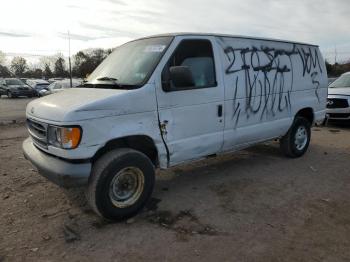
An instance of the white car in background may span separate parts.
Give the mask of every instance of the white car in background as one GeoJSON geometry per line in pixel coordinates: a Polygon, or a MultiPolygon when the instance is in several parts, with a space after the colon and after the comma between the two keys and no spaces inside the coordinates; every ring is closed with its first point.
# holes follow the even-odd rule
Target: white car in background
{"type": "MultiPolygon", "coordinates": [[[[57,93],[69,88],[71,88],[69,79],[65,79],[65,80],[58,81],[51,83],[48,87],[43,89],[39,92],[39,96],[45,96],[51,94],[57,93]]],[[[74,79],[72,79],[72,87],[76,87],[80,85],[81,83],[81,81],[74,79]]]]}
{"type": "Polygon", "coordinates": [[[328,119],[337,120],[350,120],[350,71],[342,75],[336,80],[330,84],[328,90],[327,111],[326,111],[328,119]]]}
{"type": "Polygon", "coordinates": [[[50,84],[57,81],[61,81],[65,79],[63,78],[52,78],[48,79],[48,81],[50,84]]]}
{"type": "Polygon", "coordinates": [[[337,78],[338,77],[329,77],[328,79],[328,83],[329,85],[334,82],[337,78]]]}

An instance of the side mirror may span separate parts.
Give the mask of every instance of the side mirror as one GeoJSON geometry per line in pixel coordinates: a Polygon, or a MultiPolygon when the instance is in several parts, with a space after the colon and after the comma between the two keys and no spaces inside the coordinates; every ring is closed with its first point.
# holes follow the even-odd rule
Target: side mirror
{"type": "Polygon", "coordinates": [[[184,66],[174,66],[169,68],[170,75],[170,79],[173,83],[175,87],[181,88],[192,87],[194,86],[194,82],[193,78],[192,73],[189,68],[190,67],[184,66]]]}

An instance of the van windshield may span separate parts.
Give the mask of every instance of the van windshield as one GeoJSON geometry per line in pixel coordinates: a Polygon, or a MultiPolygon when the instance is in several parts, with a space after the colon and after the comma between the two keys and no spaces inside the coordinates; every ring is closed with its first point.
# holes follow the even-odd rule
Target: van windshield
{"type": "Polygon", "coordinates": [[[144,39],[129,42],[115,49],[93,72],[88,78],[87,82],[84,86],[88,87],[90,86],[96,88],[134,88],[143,85],[148,79],[154,70],[173,38],[174,37],[156,37],[144,39]]]}

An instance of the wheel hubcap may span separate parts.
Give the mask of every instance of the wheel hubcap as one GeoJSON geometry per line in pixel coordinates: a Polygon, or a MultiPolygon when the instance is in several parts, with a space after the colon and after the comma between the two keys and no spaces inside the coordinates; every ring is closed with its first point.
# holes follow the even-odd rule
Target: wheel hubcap
{"type": "Polygon", "coordinates": [[[139,168],[133,167],[126,167],[119,171],[114,177],[111,182],[109,190],[109,196],[111,201],[116,207],[123,208],[133,205],[139,198],[143,191],[144,185],[144,179],[143,172],[139,168]]]}
{"type": "Polygon", "coordinates": [[[300,150],[301,150],[306,146],[308,138],[307,131],[305,127],[304,126],[300,126],[297,130],[295,136],[295,144],[297,149],[300,150]]]}

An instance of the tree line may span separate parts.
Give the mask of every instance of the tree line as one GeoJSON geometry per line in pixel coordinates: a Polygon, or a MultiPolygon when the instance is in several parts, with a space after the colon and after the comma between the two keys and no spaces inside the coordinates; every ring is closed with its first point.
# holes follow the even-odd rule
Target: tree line
{"type": "MultiPolygon", "coordinates": [[[[44,56],[40,58],[38,67],[34,68],[29,66],[27,60],[20,56],[13,57],[9,65],[5,65],[6,57],[4,53],[0,51],[0,77],[13,77],[36,78],[44,78],[48,79],[54,77],[69,77],[69,68],[66,60],[62,54],[57,54],[53,56],[44,56]]],[[[92,72],[112,51],[112,49],[88,49],[90,50],[78,51],[72,58],[72,77],[84,78],[92,72]]]]}
{"type": "Polygon", "coordinates": [[[326,61],[326,65],[328,77],[338,77],[342,74],[346,72],[350,72],[350,62],[340,63],[331,64],[326,61]]]}
{"type": "MultiPolygon", "coordinates": [[[[30,68],[25,58],[17,56],[12,59],[9,66],[5,66],[6,57],[4,53],[0,51],[0,77],[15,77],[38,78],[44,78],[48,79],[54,77],[69,77],[68,67],[65,59],[61,53],[54,56],[44,56],[40,58],[40,68],[30,68]]],[[[77,52],[72,59],[72,77],[84,78],[92,72],[112,51],[112,49],[99,49],[91,49],[77,52]]],[[[326,63],[327,72],[329,77],[339,77],[342,73],[350,71],[350,62],[330,64],[327,60],[326,63]]]]}

